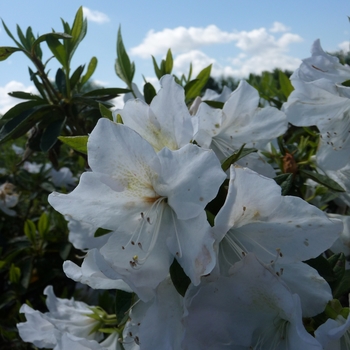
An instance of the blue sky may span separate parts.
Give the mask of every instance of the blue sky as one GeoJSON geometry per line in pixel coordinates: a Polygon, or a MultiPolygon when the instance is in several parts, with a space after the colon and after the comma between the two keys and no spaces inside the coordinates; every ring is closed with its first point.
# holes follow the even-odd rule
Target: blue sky
{"type": "MultiPolygon", "coordinates": [[[[71,23],[79,6],[84,6],[84,13],[88,19],[88,30],[87,35],[78,50],[72,63],[72,67],[88,62],[92,56],[97,56],[99,63],[93,78],[106,87],[125,87],[114,72],[114,63],[116,55],[116,38],[119,25],[121,25],[125,46],[136,66],[135,82],[142,86],[142,74],[153,83],[154,79],[151,57],[152,53],[158,60],[164,56],[168,48],[173,48],[175,73],[187,73],[190,60],[194,63],[195,73],[209,64],[213,62],[213,76],[230,75],[240,79],[250,72],[258,73],[278,66],[283,69],[295,69],[300,63],[301,59],[309,56],[310,48],[315,39],[320,38],[323,49],[330,51],[349,48],[350,24],[347,17],[350,13],[350,0],[295,0],[291,1],[271,0],[219,0],[215,2],[206,0],[179,0],[175,1],[155,0],[142,1],[138,0],[121,1],[117,0],[105,0],[75,1],[13,0],[2,2],[0,16],[14,35],[18,23],[23,31],[30,25],[35,33],[44,34],[53,28],[57,31],[62,31],[61,18],[71,23]]],[[[0,63],[0,113],[4,113],[17,100],[7,97],[7,91],[20,90],[33,91],[28,75],[29,60],[21,53],[15,53],[7,60],[0,63]]],[[[0,46],[14,46],[1,26],[0,33],[0,46]]],[[[49,66],[54,73],[58,66],[52,64],[49,66]]],[[[44,49],[44,58],[50,57],[50,53],[44,49]]]]}

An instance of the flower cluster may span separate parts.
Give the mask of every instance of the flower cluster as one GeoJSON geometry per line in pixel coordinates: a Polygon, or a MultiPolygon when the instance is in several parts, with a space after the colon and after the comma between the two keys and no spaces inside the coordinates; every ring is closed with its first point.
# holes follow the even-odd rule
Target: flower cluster
{"type": "Polygon", "coordinates": [[[220,163],[245,146],[263,151],[267,144],[285,132],[289,122],[298,125],[317,125],[323,139],[316,158],[319,168],[342,184],[348,191],[340,198],[349,204],[350,183],[345,173],[349,165],[348,152],[349,145],[348,88],[337,84],[350,78],[350,71],[324,52],[316,41],[312,55],[291,78],[295,89],[282,111],[270,106],[259,107],[259,93],[243,80],[235,91],[222,97],[225,101],[223,109],[213,108],[198,98],[189,112],[185,102],[183,89],[169,74],[162,77],[160,90],[149,105],[141,99],[128,99],[123,109],[115,110],[115,121],[101,118],[88,138],[88,161],[91,171],[83,173],[77,186],[70,194],[51,193],[49,203],[69,220],[70,240],[76,247],[86,252],[82,266],[66,260],[63,267],[67,277],[96,289],[117,289],[136,294],[136,298],[125,319],[109,322],[96,311],[81,303],[55,298],[51,289],[46,290],[49,313],[42,314],[24,305],[21,309],[28,321],[18,325],[21,337],[39,347],[66,349],[74,343],[82,349],[116,349],[121,343],[125,349],[320,349],[334,342],[349,344],[344,338],[349,330],[350,317],[339,315],[323,324],[313,336],[304,328],[303,319],[321,314],[332,297],[330,286],[318,272],[303,261],[317,257],[336,243],[343,231],[343,220],[330,216],[298,197],[281,195],[281,188],[274,180],[264,175],[274,173],[260,154],[255,152],[244,157],[224,171],[220,163]],[[104,235],[96,235],[102,228],[104,235]]]}

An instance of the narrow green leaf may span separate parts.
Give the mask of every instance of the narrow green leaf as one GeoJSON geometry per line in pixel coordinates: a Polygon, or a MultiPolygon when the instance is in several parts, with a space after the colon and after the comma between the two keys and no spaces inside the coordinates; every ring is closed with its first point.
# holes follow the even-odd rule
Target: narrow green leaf
{"type": "Polygon", "coordinates": [[[289,79],[287,76],[285,76],[287,75],[280,70],[278,71],[279,75],[279,81],[281,88],[281,90],[286,99],[288,98],[291,93],[294,89],[289,79]]]}
{"type": "Polygon", "coordinates": [[[345,190],[336,182],[328,177],[329,176],[324,175],[314,172],[306,170],[300,169],[299,171],[307,177],[319,183],[332,190],[339,192],[345,192],[345,190]]]}
{"type": "Polygon", "coordinates": [[[162,73],[159,67],[158,66],[158,65],[155,58],[154,57],[153,55],[152,58],[152,59],[155,73],[158,79],[160,80],[161,76],[162,78],[162,73]]]}
{"type": "Polygon", "coordinates": [[[9,272],[9,279],[11,283],[16,284],[20,281],[21,274],[21,270],[12,263],[9,272]]]}
{"type": "Polygon", "coordinates": [[[12,97],[21,99],[32,100],[37,100],[45,102],[40,96],[30,93],[19,91],[12,91],[14,92],[9,92],[8,95],[10,95],[12,97]]]}
{"type": "Polygon", "coordinates": [[[175,258],[169,270],[169,272],[174,286],[180,295],[184,296],[189,286],[191,281],[189,277],[186,274],[181,266],[175,258]]]}
{"type": "Polygon", "coordinates": [[[148,104],[150,104],[151,103],[153,99],[156,95],[157,94],[155,89],[151,83],[147,82],[144,86],[143,89],[145,102],[148,104]]]}
{"type": "Polygon", "coordinates": [[[59,136],[58,139],[69,146],[70,147],[75,150],[82,153],[87,154],[87,146],[88,136],[74,136],[70,137],[66,136],[59,136]]]}
{"type": "Polygon", "coordinates": [[[221,165],[223,171],[227,171],[230,167],[230,166],[236,162],[240,159],[249,154],[253,152],[256,152],[256,149],[252,148],[244,148],[245,144],[243,144],[240,149],[224,160],[221,165]]]}
{"type": "Polygon", "coordinates": [[[173,59],[171,49],[168,49],[165,62],[165,73],[167,74],[171,74],[173,67],[173,59]]]}
{"type": "Polygon", "coordinates": [[[217,108],[222,109],[224,105],[224,103],[222,102],[217,101],[213,101],[205,100],[207,101],[202,101],[205,103],[210,106],[214,108],[217,108]]]}
{"type": "Polygon", "coordinates": [[[36,240],[36,227],[34,223],[34,222],[29,219],[27,219],[24,224],[24,233],[28,238],[31,243],[34,244],[36,240]]]}
{"type": "Polygon", "coordinates": [[[49,230],[49,223],[50,225],[48,214],[47,216],[46,212],[43,212],[40,217],[37,225],[39,234],[42,239],[44,238],[46,234],[49,230]]]}
{"type": "Polygon", "coordinates": [[[0,144],[10,139],[15,139],[23,135],[27,132],[39,121],[44,118],[46,114],[51,114],[55,107],[50,105],[46,105],[42,106],[36,107],[24,111],[15,117],[10,120],[1,128],[0,133],[0,144]]]}
{"type": "Polygon", "coordinates": [[[39,44],[44,41],[48,41],[47,40],[48,37],[52,37],[58,39],[71,39],[72,37],[72,36],[62,32],[49,32],[51,33],[47,33],[40,36],[33,42],[32,47],[34,48],[39,44]]]}
{"type": "Polygon", "coordinates": [[[78,66],[71,76],[69,80],[71,90],[73,90],[80,80],[81,78],[81,74],[83,73],[85,65],[81,65],[79,66],[78,66]]]}
{"type": "Polygon", "coordinates": [[[42,135],[40,143],[40,147],[43,152],[47,152],[49,150],[53,147],[57,140],[57,137],[60,135],[61,131],[65,124],[66,120],[66,118],[63,119],[55,121],[48,125],[48,126],[44,131],[42,135]]]}
{"type": "Polygon", "coordinates": [[[16,44],[20,49],[24,49],[24,47],[17,41],[8,28],[3,20],[2,19],[2,23],[5,30],[7,34],[16,44]]]}
{"type": "Polygon", "coordinates": [[[16,105],[10,109],[2,116],[1,120],[11,119],[18,116],[18,115],[27,110],[31,110],[34,108],[39,106],[43,104],[41,101],[35,101],[37,100],[33,101],[28,101],[20,103],[16,105]]]}
{"type": "Polygon", "coordinates": [[[27,40],[18,24],[16,26],[17,30],[17,34],[20,40],[21,44],[25,47],[27,51],[30,51],[31,47],[31,44],[27,42],[27,40]]]}
{"type": "Polygon", "coordinates": [[[49,48],[53,54],[56,58],[67,71],[68,65],[68,60],[67,53],[65,49],[64,45],[62,45],[58,39],[52,36],[47,36],[46,38],[46,42],[49,48]]]}
{"type": "Polygon", "coordinates": [[[116,292],[115,305],[115,312],[117,319],[119,323],[122,323],[122,321],[127,315],[128,310],[131,308],[134,302],[133,298],[133,294],[121,290],[117,290],[116,292]]]}
{"type": "Polygon", "coordinates": [[[111,230],[110,230],[102,228],[99,228],[95,231],[94,236],[95,237],[99,237],[107,234],[113,231],[111,230]]]}
{"type": "Polygon", "coordinates": [[[85,84],[90,78],[93,74],[94,73],[97,66],[98,61],[96,57],[92,57],[89,63],[86,74],[82,77],[81,81],[81,85],[85,84]]]}
{"type": "Polygon", "coordinates": [[[210,65],[202,70],[196,77],[197,81],[191,88],[186,91],[186,100],[189,100],[199,96],[202,90],[206,84],[210,76],[211,70],[212,65],[210,63],[210,65]]]}
{"type": "Polygon", "coordinates": [[[119,78],[123,80],[127,85],[130,89],[131,87],[133,78],[135,70],[135,68],[134,64],[131,64],[130,61],[128,54],[126,52],[122,38],[121,30],[121,26],[118,30],[117,41],[117,56],[115,68],[116,68],[116,72],[119,78]]]}
{"type": "Polygon", "coordinates": [[[24,51],[20,48],[10,47],[0,47],[0,61],[4,61],[5,60],[15,52],[20,51],[24,51]]]}
{"type": "Polygon", "coordinates": [[[35,86],[38,90],[45,101],[48,102],[46,94],[42,83],[37,79],[36,74],[32,71],[30,67],[28,67],[30,78],[33,82],[35,86]]]}
{"type": "Polygon", "coordinates": [[[334,298],[338,298],[342,296],[347,296],[350,292],[350,270],[346,270],[341,280],[338,284],[333,291],[333,294],[334,298]]]}
{"type": "Polygon", "coordinates": [[[74,53],[80,43],[84,38],[87,32],[87,21],[83,16],[83,10],[82,5],[78,10],[75,17],[72,27],[71,32],[72,38],[70,42],[68,43],[69,47],[69,62],[73,56],[74,53]]]}
{"type": "Polygon", "coordinates": [[[186,83],[186,85],[184,87],[185,92],[185,96],[187,95],[188,91],[190,91],[192,88],[193,87],[198,83],[198,79],[194,79],[186,83]]]}
{"type": "Polygon", "coordinates": [[[113,121],[113,114],[111,110],[103,105],[103,104],[100,103],[99,106],[100,112],[102,116],[103,117],[108,119],[112,121],[113,121]]]}
{"type": "Polygon", "coordinates": [[[59,68],[56,73],[55,80],[56,85],[58,90],[63,96],[67,96],[67,89],[66,80],[66,76],[64,72],[61,68],[59,68]]]}

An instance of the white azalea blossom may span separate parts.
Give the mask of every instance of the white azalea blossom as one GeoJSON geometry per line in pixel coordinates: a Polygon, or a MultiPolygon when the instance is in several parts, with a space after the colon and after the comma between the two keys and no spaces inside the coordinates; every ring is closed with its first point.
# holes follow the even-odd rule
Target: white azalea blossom
{"type": "Polygon", "coordinates": [[[118,109],[113,112],[116,117],[119,114],[122,118],[124,124],[137,132],[152,145],[156,152],[160,151],[162,148],[166,147],[172,150],[176,150],[188,144],[193,138],[193,131],[190,113],[184,101],[184,89],[175,82],[174,78],[170,75],[165,75],[160,79],[161,88],[158,93],[153,99],[150,105],[139,99],[131,99],[127,101],[123,109],[118,109]]]}
{"type": "Polygon", "coordinates": [[[19,195],[14,191],[15,187],[14,185],[8,182],[6,182],[0,186],[0,210],[6,214],[10,216],[15,216],[16,214],[15,210],[10,209],[17,205],[19,199],[19,195]]]}
{"type": "Polygon", "coordinates": [[[298,69],[294,71],[294,72],[290,78],[292,82],[297,79],[307,82],[309,82],[324,78],[333,82],[334,83],[341,83],[345,81],[350,79],[350,67],[342,65],[337,57],[325,53],[321,46],[319,38],[312,45],[311,52],[312,56],[308,58],[302,60],[302,63],[298,69]]]}
{"type": "Polygon", "coordinates": [[[54,193],[49,196],[49,202],[59,212],[91,225],[115,231],[100,250],[109,268],[110,278],[117,278],[112,270],[123,277],[127,284],[140,295],[144,289],[144,298],[150,298],[150,292],[168,275],[168,269],[175,256],[194,284],[199,284],[200,276],[209,272],[215,264],[215,256],[213,248],[214,239],[207,232],[208,223],[204,209],[207,203],[215,197],[219,187],[226,176],[213,152],[188,144],[175,152],[164,148],[157,154],[151,145],[131,129],[124,125],[116,124],[106,119],[100,119],[97,125],[90,135],[88,143],[88,158],[92,172],[83,173],[76,189],[67,195],[54,193]]]}
{"type": "Polygon", "coordinates": [[[341,315],[339,315],[334,319],[329,319],[323,324],[316,329],[315,333],[315,337],[322,345],[324,350],[350,350],[350,318],[349,313],[346,319],[341,315]]]}
{"type": "Polygon", "coordinates": [[[89,341],[93,340],[96,342],[102,340],[103,336],[101,332],[91,332],[100,322],[87,315],[94,313],[87,304],[71,299],[63,299],[57,298],[54,294],[52,286],[45,287],[44,294],[48,296],[46,302],[49,312],[44,313],[34,310],[26,304],[22,305],[20,312],[26,315],[27,322],[16,324],[21,337],[24,341],[29,342],[40,348],[46,348],[65,349],[57,345],[61,342],[61,337],[67,333],[79,339],[89,341]]]}
{"type": "Polygon", "coordinates": [[[185,306],[187,310],[184,319],[185,336],[182,343],[183,349],[199,350],[208,349],[214,349],[218,350],[225,349],[245,350],[254,349],[275,349],[280,350],[323,349],[317,340],[307,333],[303,325],[300,301],[297,294],[293,294],[273,269],[273,266],[265,265],[258,261],[254,254],[248,254],[243,259],[232,266],[226,276],[214,276],[204,277],[202,283],[198,287],[191,286],[185,296],[185,306]]]}
{"type": "Polygon", "coordinates": [[[174,349],[175,350],[180,349],[181,340],[183,336],[183,326],[181,321],[183,313],[183,299],[178,293],[172,283],[170,277],[167,277],[157,288],[155,296],[151,301],[145,303],[141,301],[137,302],[130,312],[128,321],[123,332],[123,345],[126,350],[151,349],[154,350],[174,349]]]}
{"type": "Polygon", "coordinates": [[[205,103],[201,103],[197,113],[194,118],[198,118],[198,129],[194,138],[198,144],[205,148],[210,148],[214,150],[220,160],[224,159],[236,151],[244,144],[248,147],[253,147],[257,148],[265,146],[268,142],[284,133],[287,128],[287,121],[284,113],[273,107],[269,107],[259,108],[259,95],[256,89],[249,85],[246,81],[242,80],[237,88],[230,96],[224,105],[223,110],[210,107],[205,103]]]}
{"type": "Polygon", "coordinates": [[[276,250],[280,252],[281,256],[275,266],[283,272],[282,277],[292,290],[300,295],[304,316],[312,316],[323,311],[326,304],[332,297],[329,285],[315,270],[301,262],[319,256],[337,240],[342,229],[342,224],[340,220],[331,220],[320,210],[297,197],[281,196],[281,188],[272,180],[264,177],[246,168],[232,167],[231,168],[229,188],[225,203],[217,215],[215,221],[214,231],[219,245],[219,261],[221,272],[226,273],[233,264],[241,259],[247,252],[253,252],[261,261],[268,263],[276,258],[276,250]],[[313,297],[309,296],[311,290],[313,297]],[[303,283],[299,283],[302,279],[303,283]]]}

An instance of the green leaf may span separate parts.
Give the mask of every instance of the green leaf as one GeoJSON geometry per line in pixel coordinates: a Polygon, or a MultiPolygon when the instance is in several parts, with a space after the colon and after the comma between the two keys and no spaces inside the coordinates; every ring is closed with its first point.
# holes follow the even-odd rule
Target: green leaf
{"type": "Polygon", "coordinates": [[[183,269],[176,259],[174,259],[172,264],[170,267],[170,275],[174,286],[180,295],[184,296],[189,286],[191,281],[190,279],[185,273],[183,269]]]}
{"type": "Polygon", "coordinates": [[[287,76],[285,76],[287,75],[280,70],[278,71],[279,75],[279,81],[281,88],[281,90],[286,99],[288,98],[291,93],[294,89],[289,79],[287,76]]]}
{"type": "Polygon", "coordinates": [[[24,233],[28,238],[29,240],[33,245],[36,241],[36,227],[34,223],[34,222],[29,219],[27,219],[24,224],[24,233]]]}
{"type": "Polygon", "coordinates": [[[329,176],[324,175],[314,172],[302,169],[298,170],[307,177],[319,183],[332,190],[339,192],[345,192],[345,190],[336,182],[328,177],[329,176]]]}
{"type": "Polygon", "coordinates": [[[130,63],[130,61],[129,57],[126,52],[123,42],[121,32],[121,28],[120,26],[118,30],[117,41],[117,57],[115,66],[116,72],[116,73],[120,79],[124,81],[131,90],[132,86],[132,81],[134,76],[135,70],[135,68],[134,63],[130,63]]]}
{"type": "Polygon", "coordinates": [[[81,85],[83,85],[88,81],[95,71],[95,70],[97,66],[98,61],[96,57],[92,57],[89,63],[86,74],[82,77],[81,81],[81,85]]]}
{"type": "Polygon", "coordinates": [[[165,62],[165,74],[171,74],[173,67],[173,59],[171,51],[171,49],[168,49],[165,62]]]}
{"type": "Polygon", "coordinates": [[[112,121],[113,121],[113,115],[112,111],[103,105],[104,104],[99,103],[99,106],[100,112],[102,116],[103,117],[108,119],[112,121]]]}
{"type": "MultiPolygon", "coordinates": [[[[186,85],[184,87],[185,93],[185,97],[187,94],[189,90],[190,92],[190,89],[198,83],[198,79],[194,79],[186,83],[186,85]]],[[[180,85],[180,82],[179,83],[180,85]]]]}
{"type": "Polygon", "coordinates": [[[43,212],[40,217],[37,225],[39,234],[42,239],[46,238],[45,237],[45,236],[49,230],[49,223],[50,225],[48,214],[47,216],[46,212],[43,212]]]}
{"type": "Polygon", "coordinates": [[[293,174],[291,173],[285,173],[287,174],[282,174],[275,177],[274,179],[278,185],[279,184],[281,187],[281,194],[284,196],[288,194],[292,186],[293,182],[293,174]]]}
{"type": "Polygon", "coordinates": [[[40,36],[34,41],[32,45],[32,49],[33,49],[39,44],[44,41],[48,41],[47,40],[48,37],[52,37],[58,39],[71,39],[72,37],[73,36],[66,34],[68,33],[56,32],[49,32],[51,33],[47,33],[40,36]]]}
{"type": "Polygon", "coordinates": [[[202,70],[196,77],[197,81],[191,88],[186,91],[186,100],[189,100],[199,96],[202,90],[206,84],[210,76],[211,70],[212,65],[210,63],[210,65],[202,70]]]}
{"type": "Polygon", "coordinates": [[[99,228],[95,231],[94,236],[95,237],[99,237],[107,234],[113,231],[111,230],[110,230],[102,228],[99,228]]]}
{"type": "Polygon", "coordinates": [[[346,270],[341,280],[333,290],[333,294],[334,298],[338,298],[342,296],[347,296],[350,292],[350,270],[346,270]]]}
{"type": "Polygon", "coordinates": [[[38,90],[45,101],[48,102],[47,99],[45,91],[42,83],[40,83],[36,76],[36,74],[32,71],[30,67],[28,67],[30,78],[33,82],[35,86],[38,90]]]}
{"type": "Polygon", "coordinates": [[[5,60],[15,52],[20,51],[24,51],[20,48],[10,47],[0,47],[0,61],[4,61],[5,60]]]}
{"type": "Polygon", "coordinates": [[[75,51],[80,43],[84,38],[87,32],[87,21],[83,16],[83,10],[82,5],[78,10],[75,17],[72,27],[71,32],[72,38],[69,43],[68,41],[69,52],[69,56],[68,60],[70,61],[72,58],[75,51]]]}
{"type": "Polygon", "coordinates": [[[73,90],[78,83],[84,70],[84,65],[79,65],[81,66],[78,66],[71,76],[69,80],[71,90],[73,90]]]}
{"type": "Polygon", "coordinates": [[[155,89],[151,83],[147,82],[144,86],[143,89],[145,102],[148,104],[150,104],[151,103],[153,99],[156,95],[157,94],[155,89]]]}
{"type": "Polygon", "coordinates": [[[45,99],[44,101],[40,96],[30,93],[19,91],[12,91],[14,92],[9,92],[8,95],[15,98],[30,100],[38,100],[43,102],[44,103],[45,103],[45,99]]]}
{"type": "Polygon", "coordinates": [[[162,78],[162,73],[159,67],[158,66],[158,65],[155,58],[154,57],[153,55],[152,58],[152,59],[155,73],[158,79],[160,80],[161,76],[162,78]]]}
{"type": "Polygon", "coordinates": [[[28,109],[24,111],[15,117],[10,120],[1,128],[0,133],[0,144],[10,139],[15,139],[23,135],[28,131],[39,121],[44,118],[44,115],[51,114],[55,107],[50,105],[42,105],[44,106],[39,106],[28,110],[28,109]]]}
{"type": "Polygon", "coordinates": [[[336,279],[334,272],[331,266],[327,260],[327,259],[321,255],[316,258],[310,259],[304,262],[306,263],[310,266],[317,270],[321,277],[322,277],[329,283],[335,281],[336,279]]]}
{"type": "Polygon", "coordinates": [[[223,171],[227,171],[230,167],[230,166],[236,162],[240,159],[249,154],[253,152],[256,152],[256,149],[252,148],[244,148],[245,144],[243,144],[240,149],[224,160],[221,165],[223,171]]]}
{"type": "Polygon", "coordinates": [[[64,72],[61,68],[59,68],[56,73],[55,81],[57,88],[62,95],[67,96],[67,89],[66,80],[66,76],[64,72]]]}
{"type": "Polygon", "coordinates": [[[210,106],[214,108],[217,108],[222,109],[224,105],[224,103],[222,102],[217,101],[213,101],[205,100],[207,101],[202,101],[205,103],[210,106]]]}
{"type": "Polygon", "coordinates": [[[59,61],[64,68],[66,71],[68,67],[68,59],[66,50],[64,46],[65,45],[62,45],[58,39],[52,36],[48,36],[47,38],[46,36],[46,41],[49,48],[58,61],[59,61]]]}
{"type": "Polygon", "coordinates": [[[7,27],[4,21],[2,19],[2,23],[5,30],[8,36],[16,43],[19,48],[24,49],[24,48],[14,37],[10,31],[7,27]]]}
{"type": "Polygon", "coordinates": [[[19,103],[10,109],[2,116],[1,120],[13,119],[14,118],[23,112],[28,110],[32,110],[32,109],[41,105],[44,104],[42,101],[29,101],[25,102],[19,103]]]}
{"type": "Polygon", "coordinates": [[[128,311],[132,306],[134,302],[133,294],[121,290],[117,290],[116,292],[115,303],[115,313],[118,321],[121,325],[123,319],[127,316],[128,316],[128,311]]]}
{"type": "Polygon", "coordinates": [[[21,29],[18,24],[16,26],[17,30],[17,34],[20,40],[20,41],[24,47],[25,47],[27,51],[30,51],[31,47],[31,43],[29,42],[27,42],[27,38],[24,35],[21,29]]]}
{"type": "Polygon", "coordinates": [[[73,149],[81,153],[86,154],[87,154],[87,146],[88,136],[59,136],[58,139],[65,144],[66,144],[73,149]]]}
{"type": "Polygon", "coordinates": [[[57,141],[58,136],[60,135],[61,131],[65,124],[66,120],[66,118],[62,118],[64,119],[57,120],[48,125],[44,132],[43,133],[40,142],[40,147],[43,152],[46,152],[52,148],[57,141]]]}
{"type": "Polygon", "coordinates": [[[12,263],[9,272],[9,279],[11,283],[16,284],[20,281],[21,274],[21,270],[12,263]]]}

